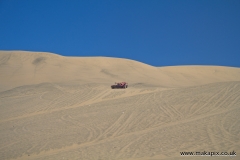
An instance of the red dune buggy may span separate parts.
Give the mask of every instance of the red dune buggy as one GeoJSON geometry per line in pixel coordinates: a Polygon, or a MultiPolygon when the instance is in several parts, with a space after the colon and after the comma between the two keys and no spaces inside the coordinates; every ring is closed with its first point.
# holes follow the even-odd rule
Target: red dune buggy
{"type": "Polygon", "coordinates": [[[116,83],[116,81],[114,85],[111,85],[111,88],[114,89],[119,88],[123,88],[124,89],[128,87],[128,83],[124,82],[116,83]]]}

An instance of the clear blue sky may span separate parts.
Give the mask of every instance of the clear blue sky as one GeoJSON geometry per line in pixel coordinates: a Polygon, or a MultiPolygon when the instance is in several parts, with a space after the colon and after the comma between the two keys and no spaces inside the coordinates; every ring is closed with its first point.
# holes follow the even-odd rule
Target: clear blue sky
{"type": "Polygon", "coordinates": [[[132,59],[155,66],[190,65],[216,65],[240,67],[240,0],[0,0],[0,50],[19,50],[51,52],[66,56],[96,56],[119,57],[132,59]]]}

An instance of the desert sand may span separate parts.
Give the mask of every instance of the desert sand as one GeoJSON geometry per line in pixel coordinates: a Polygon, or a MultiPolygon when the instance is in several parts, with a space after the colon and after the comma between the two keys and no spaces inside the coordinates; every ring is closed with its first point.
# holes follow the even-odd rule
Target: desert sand
{"type": "Polygon", "coordinates": [[[217,66],[184,66],[154,67],[143,63],[128,59],[104,57],[66,57],[51,53],[18,51],[0,51],[0,160],[7,160],[143,160],[156,160],[209,159],[214,160],[239,159],[240,145],[240,68],[217,66]],[[205,151],[216,152],[229,152],[234,150],[238,156],[209,157],[205,156],[181,156],[179,152],[201,152],[205,151]],[[110,85],[120,81],[125,81],[129,83],[129,88],[111,90],[110,85]]]}

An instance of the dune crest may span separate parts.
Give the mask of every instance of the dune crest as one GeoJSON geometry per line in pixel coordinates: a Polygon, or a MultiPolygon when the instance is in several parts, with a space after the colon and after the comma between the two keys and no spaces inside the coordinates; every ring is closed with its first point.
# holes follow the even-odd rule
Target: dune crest
{"type": "Polygon", "coordinates": [[[0,65],[1,83],[0,89],[8,89],[24,85],[38,84],[47,82],[51,83],[58,82],[76,81],[82,83],[103,83],[110,84],[116,81],[126,81],[133,84],[136,83],[143,83],[166,87],[178,87],[199,85],[217,82],[236,81],[240,81],[240,69],[238,68],[217,66],[181,66],[159,67],[155,67],[139,62],[132,60],[119,58],[99,57],[66,57],[51,53],[39,52],[13,51],[0,51],[0,65]]]}

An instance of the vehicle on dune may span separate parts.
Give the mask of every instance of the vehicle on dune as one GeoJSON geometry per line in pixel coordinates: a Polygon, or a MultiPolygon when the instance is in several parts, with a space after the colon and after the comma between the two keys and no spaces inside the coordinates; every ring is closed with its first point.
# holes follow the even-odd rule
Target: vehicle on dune
{"type": "Polygon", "coordinates": [[[111,85],[112,90],[113,89],[117,89],[119,88],[126,89],[128,87],[128,83],[124,82],[116,83],[116,81],[114,85],[111,85]]]}

